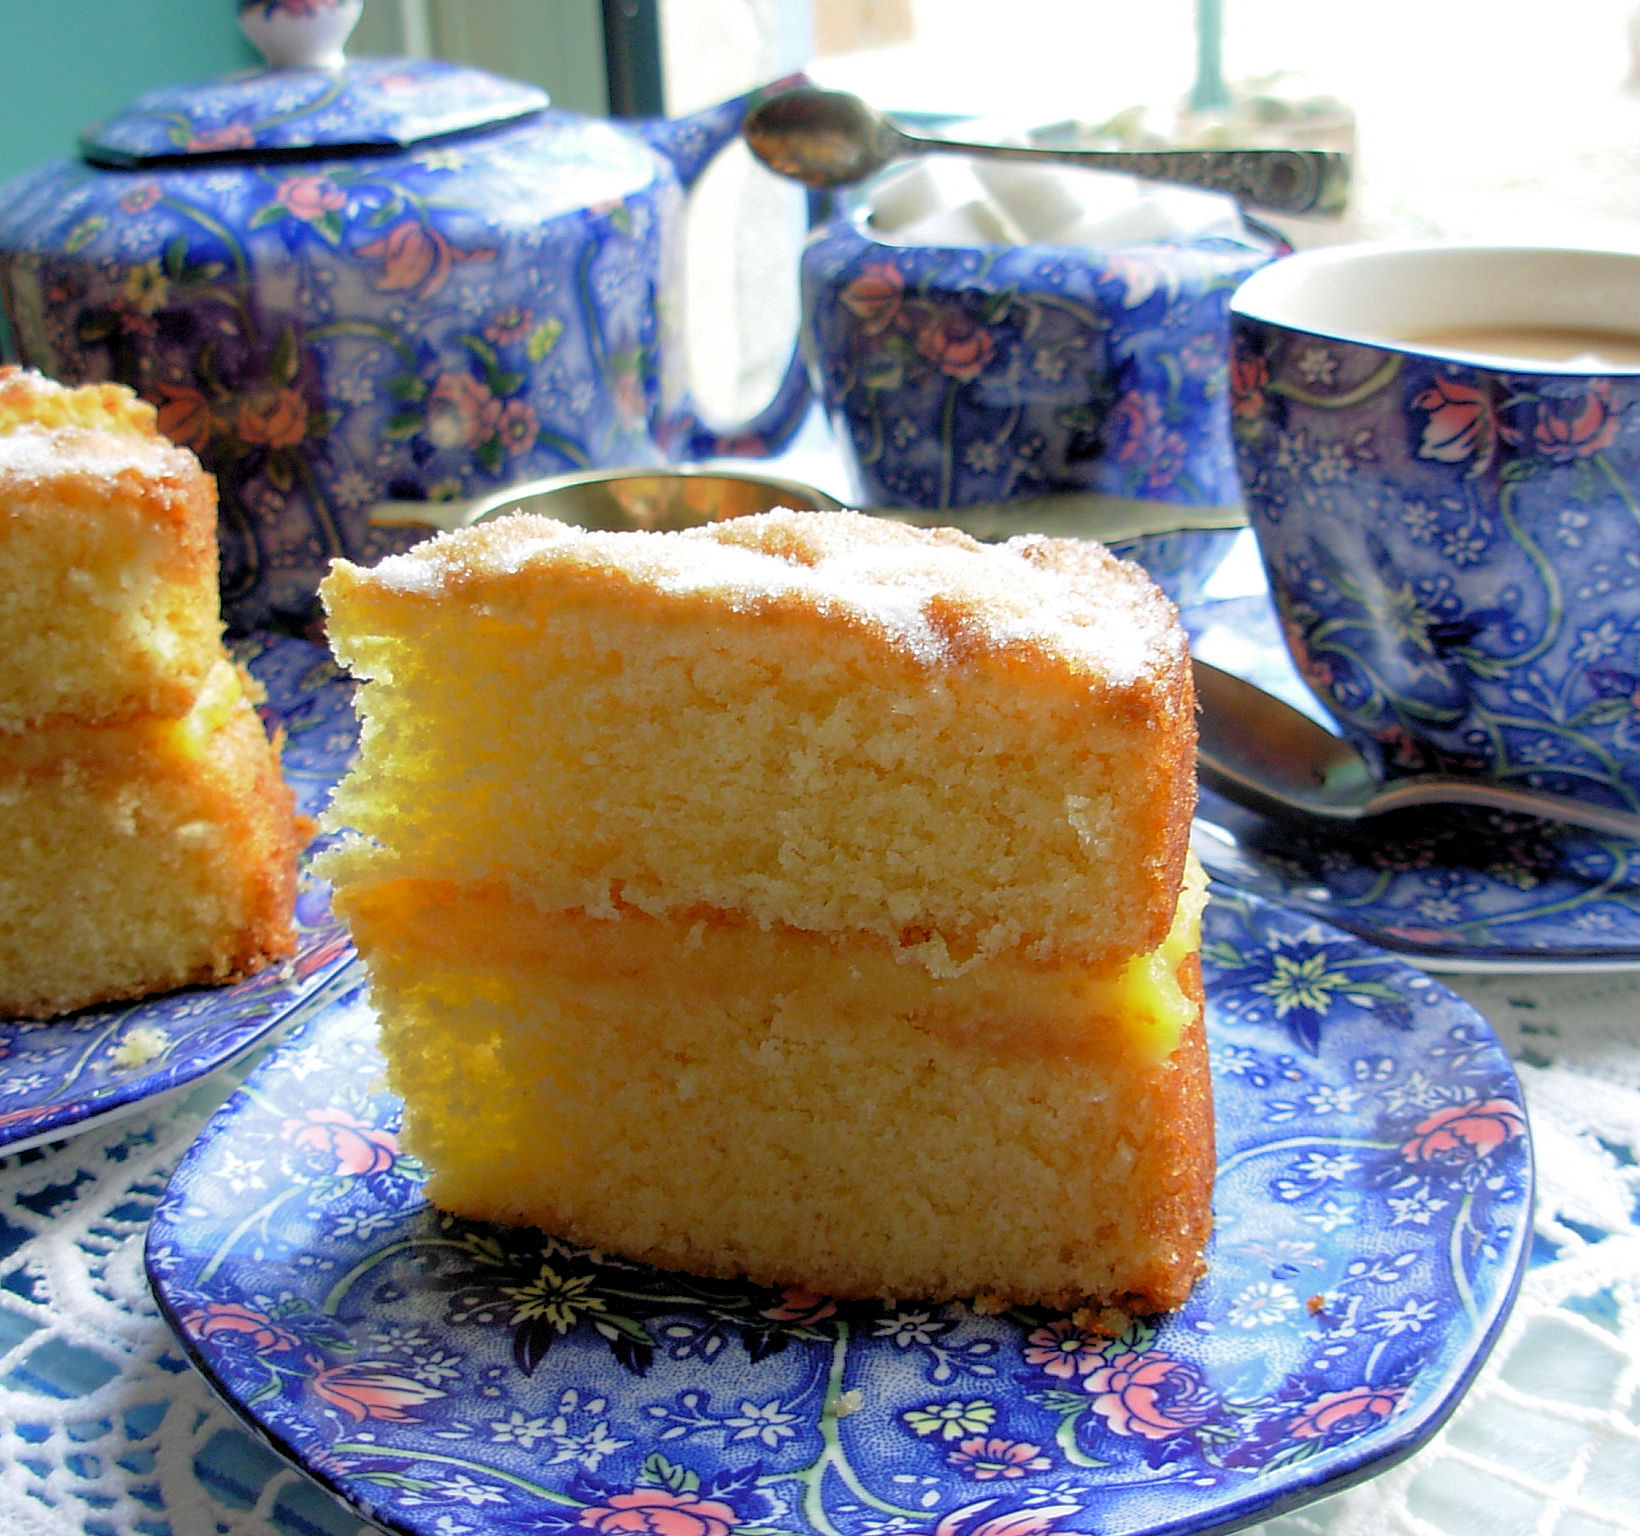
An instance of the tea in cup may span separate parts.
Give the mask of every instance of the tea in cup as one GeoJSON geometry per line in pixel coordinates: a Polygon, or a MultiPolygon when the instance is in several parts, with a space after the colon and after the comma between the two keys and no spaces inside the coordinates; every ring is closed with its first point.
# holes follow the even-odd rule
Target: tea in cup
{"type": "Polygon", "coordinates": [[[1428,772],[1484,775],[1627,807],[1640,807],[1640,253],[1435,243],[1337,246],[1289,256],[1253,275],[1231,299],[1232,423],[1245,502],[1290,652],[1311,690],[1382,777],[1428,772]]]}

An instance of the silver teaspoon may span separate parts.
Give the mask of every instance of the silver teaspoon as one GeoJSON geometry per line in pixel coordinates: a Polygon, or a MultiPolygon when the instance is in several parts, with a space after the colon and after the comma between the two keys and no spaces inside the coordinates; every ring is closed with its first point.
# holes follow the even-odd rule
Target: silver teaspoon
{"type": "Polygon", "coordinates": [[[1339,152],[1279,148],[1135,151],[1123,150],[1076,150],[966,142],[909,133],[851,93],[801,85],[764,100],[749,113],[743,125],[743,136],[756,157],[776,172],[815,188],[833,188],[859,182],[897,159],[924,153],[951,153],[1002,159],[1060,163],[1131,174],[1153,180],[1221,191],[1248,206],[1279,213],[1330,216],[1342,212],[1348,193],[1349,157],[1339,152]]]}
{"type": "Polygon", "coordinates": [[[1640,841],[1640,815],[1562,796],[1517,787],[1494,780],[1425,775],[1378,782],[1354,748],[1281,699],[1197,658],[1193,666],[1199,714],[1198,770],[1202,781],[1229,799],[1263,810],[1353,821],[1417,805],[1460,803],[1525,814],[1640,841]]]}

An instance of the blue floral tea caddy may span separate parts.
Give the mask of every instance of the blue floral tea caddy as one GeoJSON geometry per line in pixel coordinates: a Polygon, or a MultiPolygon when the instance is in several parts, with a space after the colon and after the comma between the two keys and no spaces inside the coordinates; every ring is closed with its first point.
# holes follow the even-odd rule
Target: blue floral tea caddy
{"type": "Polygon", "coordinates": [[[680,331],[685,194],[763,91],[678,121],[606,122],[551,109],[541,89],[442,61],[341,58],[361,0],[245,0],[240,25],[267,51],[271,66],[202,86],[156,90],[83,135],[80,157],[47,164],[0,188],[0,297],[16,358],[66,382],[117,379],[156,404],[165,433],[196,451],[220,482],[223,603],[230,623],[247,626],[305,613],[333,556],[370,562],[429,531],[371,524],[377,501],[467,496],[578,468],[775,451],[801,422],[809,395],[798,363],[759,418],[719,433],[701,424],[687,399],[680,331]]]}

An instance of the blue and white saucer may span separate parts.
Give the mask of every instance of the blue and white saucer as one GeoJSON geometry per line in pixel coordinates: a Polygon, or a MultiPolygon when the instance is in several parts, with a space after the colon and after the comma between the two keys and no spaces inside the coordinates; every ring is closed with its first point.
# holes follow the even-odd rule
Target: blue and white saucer
{"type": "MultiPolygon", "coordinates": [[[[215,1071],[251,1049],[317,996],[352,959],[351,943],[330,910],[325,887],[303,875],[297,897],[298,951],[292,960],[226,988],[188,988],[128,1004],[90,1009],[49,1021],[7,1021],[0,1025],[0,1155],[9,1155],[90,1128],[215,1071]]],[[[316,816],[351,756],[357,737],[349,685],[321,647],[295,639],[255,636],[237,643],[235,653],[267,689],[264,715],[286,732],[282,771],[295,790],[299,812],[316,816]]]]}
{"type": "MultiPolygon", "coordinates": [[[[1519,972],[1640,968],[1640,844],[1529,817],[1465,807],[1408,810],[1357,823],[1282,818],[1247,809],[1203,789],[1193,846],[1214,878],[1326,920],[1431,970],[1519,972]]],[[[1146,566],[1175,600],[1199,656],[1260,684],[1332,728],[1292,666],[1279,633],[1250,531],[1157,534],[1119,547],[1146,566]]]]}
{"type": "Polygon", "coordinates": [[[1510,1305],[1529,1245],[1532,1159],[1519,1088],[1506,1055],[1480,1015],[1430,977],[1328,926],[1235,892],[1217,891],[1207,913],[1204,958],[1220,1155],[1209,1271],[1182,1311],[1101,1340],[1066,1316],[1027,1308],[985,1317],[962,1305],[868,1305],[661,1272],[525,1231],[453,1220],[425,1204],[422,1169],[399,1146],[399,1102],[384,1091],[373,1016],[357,992],[299,1025],[261,1062],[184,1158],[151,1219],[146,1264],[160,1307],[196,1366],[271,1445],[386,1531],[413,1536],[480,1530],[618,1536],[1122,1536],[1219,1532],[1299,1506],[1408,1454],[1445,1420],[1490,1348],[1510,1305]]]}

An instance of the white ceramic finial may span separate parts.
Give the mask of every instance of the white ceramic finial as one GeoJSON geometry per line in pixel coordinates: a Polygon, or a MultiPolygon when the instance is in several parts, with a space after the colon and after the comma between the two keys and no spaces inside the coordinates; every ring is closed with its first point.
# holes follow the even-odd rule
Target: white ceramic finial
{"type": "Polygon", "coordinates": [[[344,45],[361,15],[363,0],[239,0],[238,20],[241,28],[272,68],[339,68],[344,62],[344,45]]]}

